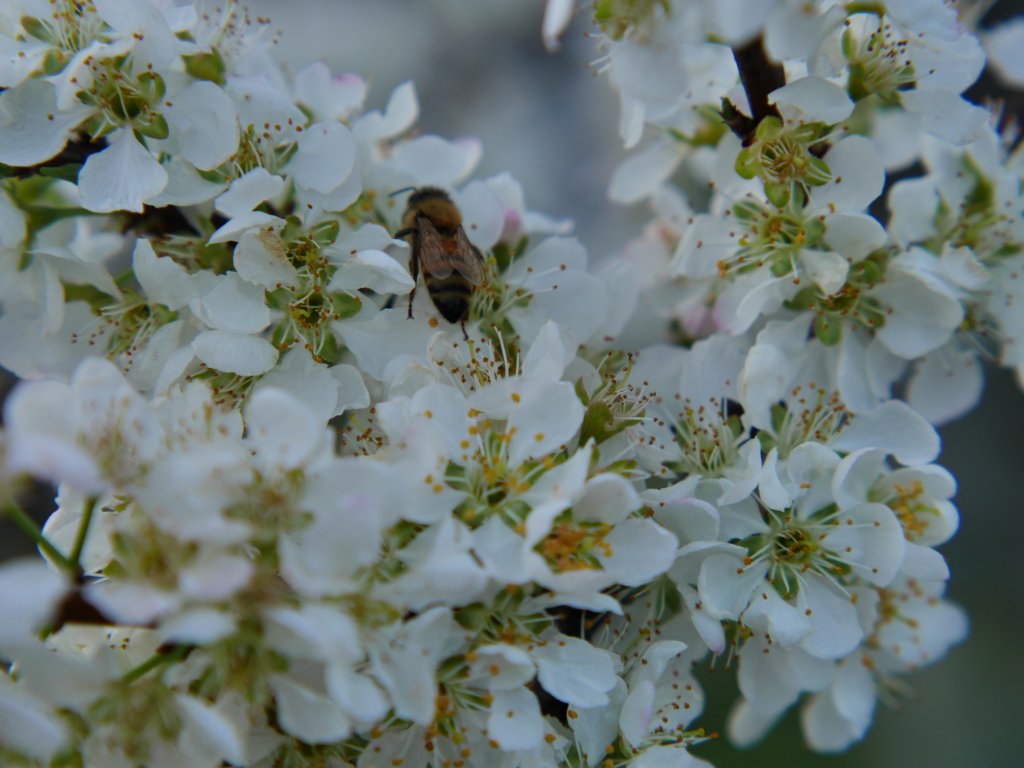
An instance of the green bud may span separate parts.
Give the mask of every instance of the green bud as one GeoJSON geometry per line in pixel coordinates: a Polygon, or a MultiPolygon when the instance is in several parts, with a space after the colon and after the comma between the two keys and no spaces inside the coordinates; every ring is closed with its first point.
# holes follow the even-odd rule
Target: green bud
{"type": "Polygon", "coordinates": [[[826,346],[833,346],[840,341],[842,333],[842,325],[840,321],[837,317],[826,315],[819,315],[814,322],[814,332],[817,338],[826,346]]]}
{"type": "Polygon", "coordinates": [[[61,50],[50,48],[44,55],[41,65],[43,73],[48,76],[53,76],[64,70],[68,60],[61,50]]]}
{"type": "Polygon", "coordinates": [[[136,123],[134,127],[136,131],[144,136],[155,139],[160,140],[166,139],[169,134],[169,127],[166,120],[162,115],[155,113],[150,113],[147,122],[136,123]]]}
{"type": "Polygon", "coordinates": [[[183,57],[186,72],[196,79],[209,81],[222,86],[225,82],[226,67],[218,50],[214,48],[209,52],[204,52],[188,55],[183,57]]]}
{"type": "Polygon", "coordinates": [[[138,76],[138,84],[144,98],[152,105],[160,101],[164,96],[166,89],[165,83],[162,77],[158,74],[154,72],[145,72],[138,76]]]}
{"type": "Polygon", "coordinates": [[[776,183],[766,182],[764,186],[765,195],[771,203],[780,209],[784,208],[790,199],[791,189],[791,184],[787,182],[776,183]]]}
{"type": "Polygon", "coordinates": [[[357,314],[361,306],[361,300],[358,296],[354,296],[343,293],[335,293],[331,295],[331,300],[336,318],[340,320],[350,318],[357,314]]]}
{"type": "Polygon", "coordinates": [[[52,45],[56,44],[52,37],[49,27],[37,18],[29,16],[25,16],[20,19],[21,25],[27,34],[37,39],[52,45]]]}

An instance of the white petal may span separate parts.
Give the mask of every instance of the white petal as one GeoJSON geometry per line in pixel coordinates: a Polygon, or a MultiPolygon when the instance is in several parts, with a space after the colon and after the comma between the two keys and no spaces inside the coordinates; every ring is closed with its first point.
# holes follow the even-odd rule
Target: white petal
{"type": "Polygon", "coordinates": [[[584,708],[606,705],[609,700],[607,695],[615,686],[618,680],[611,657],[608,652],[593,647],[586,640],[560,635],[550,639],[545,645],[535,649],[531,654],[538,666],[538,680],[544,689],[558,700],[584,708]]]}
{"type": "Polygon", "coordinates": [[[356,156],[356,145],[351,133],[347,127],[337,122],[311,124],[300,136],[296,153],[286,168],[299,186],[323,193],[328,193],[340,186],[352,172],[356,156]]]}
{"type": "Polygon", "coordinates": [[[505,224],[505,210],[497,196],[487,184],[480,181],[474,181],[453,195],[453,199],[462,213],[463,227],[469,240],[485,254],[498,242],[505,224]]]}
{"type": "Polygon", "coordinates": [[[512,434],[509,447],[509,462],[515,466],[532,457],[541,457],[569,443],[576,433],[583,419],[584,409],[572,385],[567,382],[559,382],[545,388],[543,397],[538,397],[522,407],[515,409],[509,418],[507,430],[512,434]]]}
{"type": "Polygon", "coordinates": [[[296,289],[299,284],[298,272],[288,259],[283,242],[277,233],[261,230],[245,232],[240,238],[233,253],[233,265],[240,276],[245,280],[271,291],[282,286],[296,289]]]}
{"type": "Polygon", "coordinates": [[[619,713],[627,694],[627,688],[620,678],[609,695],[610,701],[608,706],[585,709],[569,708],[569,722],[588,768],[596,768],[606,757],[606,748],[619,736],[619,713]]]}
{"type": "Polygon", "coordinates": [[[965,414],[975,407],[981,398],[984,384],[984,371],[976,353],[971,348],[956,350],[947,345],[930,353],[918,362],[908,384],[907,401],[913,409],[935,426],[940,426],[965,414]]]}
{"type": "Polygon", "coordinates": [[[674,535],[650,519],[632,519],[619,524],[606,538],[606,542],[611,548],[611,556],[600,555],[599,559],[607,573],[613,576],[618,583],[628,586],[635,587],[649,582],[672,566],[679,543],[674,535]]]}
{"type": "Polygon", "coordinates": [[[507,752],[532,749],[540,745],[544,736],[544,722],[537,699],[531,691],[521,687],[509,690],[493,692],[493,700],[487,722],[487,732],[489,737],[494,739],[502,750],[507,752]]]}
{"type": "Polygon", "coordinates": [[[654,703],[655,685],[652,680],[643,680],[632,687],[622,707],[619,722],[623,737],[634,747],[638,746],[647,736],[655,709],[654,703]]]}
{"type": "Polygon", "coordinates": [[[533,678],[536,672],[535,665],[525,651],[513,645],[501,644],[489,644],[474,649],[474,656],[469,665],[469,679],[488,690],[508,690],[525,685],[533,678]]]}
{"type": "Polygon", "coordinates": [[[93,111],[84,105],[77,105],[66,111],[59,111],[56,104],[56,93],[52,84],[38,80],[28,80],[19,86],[0,93],[0,162],[11,166],[22,167],[37,165],[55,156],[64,148],[73,129],[93,111]]]}
{"type": "Polygon", "coordinates": [[[403,295],[407,294],[412,290],[414,283],[407,269],[389,255],[380,250],[362,250],[341,264],[330,282],[329,290],[354,292],[361,288],[368,288],[382,294],[393,293],[403,295]]]}
{"type": "Polygon", "coordinates": [[[345,738],[351,733],[352,727],[351,722],[341,706],[325,695],[317,693],[296,683],[290,678],[283,675],[275,675],[270,678],[270,686],[273,691],[277,705],[277,719],[286,732],[309,744],[324,744],[339,741],[345,738]]]}
{"type": "Polygon", "coordinates": [[[750,602],[752,592],[764,581],[767,566],[759,563],[746,568],[740,559],[728,555],[716,554],[707,558],[702,564],[698,581],[698,586],[704,609],[710,617],[717,619],[737,619],[750,602]]]}
{"type": "Polygon", "coordinates": [[[599,522],[613,524],[623,521],[629,514],[642,506],[642,501],[632,484],[620,475],[614,474],[601,474],[589,480],[582,495],[574,502],[573,511],[574,519],[584,522],[599,522]]]}
{"type": "Polygon", "coordinates": [[[65,742],[68,736],[66,727],[49,703],[37,697],[24,686],[13,684],[5,674],[0,679],[0,741],[15,751],[44,764],[49,764],[55,753],[65,742]]]}
{"type": "Polygon", "coordinates": [[[393,169],[408,176],[416,186],[430,185],[444,187],[449,187],[459,182],[470,174],[479,162],[481,151],[480,143],[474,139],[466,139],[450,141],[434,135],[425,135],[401,143],[396,146],[389,164],[393,169]]]}
{"type": "Polygon", "coordinates": [[[542,25],[542,39],[546,48],[551,53],[559,48],[559,38],[571,21],[575,4],[573,0],[547,0],[542,25]]]}
{"type": "Polygon", "coordinates": [[[203,738],[215,749],[219,757],[232,764],[242,764],[246,762],[246,733],[236,723],[217,707],[195,697],[181,694],[175,697],[180,709],[185,715],[189,725],[201,734],[203,738]]]}
{"type": "Polygon", "coordinates": [[[909,360],[923,355],[943,345],[962,321],[964,309],[960,301],[944,286],[922,275],[911,273],[894,274],[872,292],[889,310],[885,323],[877,332],[877,338],[894,354],[909,360]]]}
{"type": "Polygon", "coordinates": [[[896,242],[904,245],[927,238],[935,234],[936,220],[940,210],[939,206],[941,202],[934,178],[929,177],[902,180],[893,185],[889,193],[888,204],[892,214],[888,229],[890,234],[896,242]]]}
{"type": "Polygon", "coordinates": [[[236,628],[236,621],[225,612],[212,608],[196,608],[177,615],[162,623],[159,631],[161,639],[165,642],[175,642],[197,644],[206,644],[213,643],[233,633],[236,628]]]}
{"type": "Polygon", "coordinates": [[[269,199],[277,197],[284,189],[285,181],[281,176],[271,175],[265,168],[259,167],[234,180],[230,188],[216,199],[215,206],[218,211],[231,218],[250,212],[259,204],[269,199]]]}
{"type": "Polygon", "coordinates": [[[839,253],[824,251],[802,251],[800,258],[806,272],[825,294],[830,296],[842,288],[846,281],[849,267],[849,262],[839,253]]]}
{"type": "Polygon", "coordinates": [[[955,145],[964,146],[979,137],[990,117],[989,112],[970,103],[957,94],[942,90],[917,90],[901,92],[902,102],[907,109],[920,115],[923,130],[955,145]]]}
{"type": "Polygon", "coordinates": [[[239,134],[237,112],[232,100],[220,87],[210,81],[197,81],[174,96],[171,106],[165,108],[164,113],[173,137],[182,156],[200,170],[212,170],[228,160],[237,151],[239,134]]]}
{"type": "Polygon", "coordinates": [[[904,546],[903,529],[891,510],[883,504],[863,504],[844,511],[837,520],[838,524],[823,538],[823,545],[847,562],[854,565],[854,572],[861,578],[878,586],[886,586],[893,580],[904,559],[904,546]]]}
{"type": "Polygon", "coordinates": [[[672,175],[683,156],[683,146],[669,139],[657,141],[642,149],[629,155],[613,172],[609,185],[608,195],[611,200],[625,204],[635,203],[654,193],[658,186],[672,175]]]}
{"type": "Polygon", "coordinates": [[[837,659],[849,654],[860,642],[863,636],[855,606],[849,596],[838,593],[824,577],[812,573],[803,575],[797,599],[797,608],[808,616],[812,625],[812,632],[801,642],[801,647],[813,656],[822,659],[837,659]]]}
{"type": "Polygon", "coordinates": [[[323,442],[323,423],[318,418],[316,413],[303,403],[282,390],[264,387],[252,394],[245,411],[247,437],[261,461],[268,465],[289,469],[298,467],[311,458],[323,442]]]}
{"type": "Polygon", "coordinates": [[[172,310],[179,310],[195,297],[196,292],[188,273],[182,266],[169,257],[157,257],[150,242],[141,237],[136,242],[133,254],[133,271],[147,297],[153,302],[165,305],[172,310]]]}
{"type": "Polygon", "coordinates": [[[265,303],[263,289],[245,281],[236,273],[229,273],[217,277],[212,288],[202,296],[198,314],[212,329],[242,333],[257,333],[269,325],[271,318],[270,310],[265,303]]]}
{"type": "Polygon", "coordinates": [[[823,122],[830,125],[840,123],[852,113],[854,104],[843,88],[819,77],[809,76],[792,82],[770,93],[768,99],[777,106],[785,119],[806,122],[823,122]]]}
{"type": "Polygon", "coordinates": [[[885,230],[877,220],[867,214],[839,213],[826,217],[826,225],[825,242],[836,252],[849,260],[858,261],[885,244],[887,237],[885,230]]]}
{"type": "Polygon", "coordinates": [[[362,116],[354,125],[354,133],[366,142],[370,142],[395,136],[409,129],[418,117],[419,111],[414,85],[409,81],[395,88],[390,97],[384,114],[375,111],[362,116]]]}
{"type": "Polygon", "coordinates": [[[824,157],[824,161],[829,167],[833,177],[826,184],[811,188],[811,198],[814,204],[822,209],[857,212],[864,211],[882,192],[885,179],[884,167],[876,145],[872,140],[862,136],[848,136],[837,143],[824,157]]]}
{"type": "Polygon", "coordinates": [[[940,441],[937,433],[922,417],[902,401],[888,401],[869,411],[858,415],[831,443],[831,447],[841,452],[852,452],[864,447],[879,448],[893,455],[904,465],[926,464],[934,460],[940,450],[940,441]]]}
{"type": "Polygon", "coordinates": [[[259,337],[228,331],[212,330],[201,333],[192,343],[192,348],[196,356],[206,365],[217,370],[230,372],[245,376],[252,376],[264,373],[271,369],[277,361],[278,351],[271,343],[259,337]]]}
{"type": "Polygon", "coordinates": [[[1006,21],[984,36],[983,41],[989,56],[989,63],[999,75],[1003,81],[1018,88],[1024,87],[1024,58],[1020,55],[1024,47],[1024,18],[1016,17],[1006,21]]]}
{"type": "Polygon", "coordinates": [[[144,203],[164,190],[169,175],[148,149],[141,144],[130,129],[121,129],[114,137],[107,148],[89,157],[79,173],[78,184],[83,208],[97,212],[109,212],[121,210],[143,212],[144,203]]]}

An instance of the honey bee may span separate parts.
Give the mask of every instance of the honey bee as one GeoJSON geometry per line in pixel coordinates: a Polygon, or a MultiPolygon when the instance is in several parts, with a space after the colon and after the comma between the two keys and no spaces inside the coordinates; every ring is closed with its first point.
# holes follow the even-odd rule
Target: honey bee
{"type": "MultiPolygon", "coordinates": [[[[473,289],[484,281],[483,258],[478,249],[470,243],[462,226],[461,213],[445,191],[434,187],[422,187],[414,190],[408,199],[400,230],[395,234],[395,238],[407,238],[411,246],[410,269],[414,283],[422,270],[424,284],[433,303],[443,317],[450,323],[460,323],[464,336],[468,338],[465,328],[473,289]]],[[[415,284],[409,296],[408,317],[413,318],[412,306],[416,288],[415,284]]]]}

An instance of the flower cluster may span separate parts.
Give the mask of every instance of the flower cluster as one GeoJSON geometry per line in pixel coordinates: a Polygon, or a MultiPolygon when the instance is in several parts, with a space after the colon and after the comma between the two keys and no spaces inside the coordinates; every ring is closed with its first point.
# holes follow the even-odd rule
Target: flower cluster
{"type": "MultiPolygon", "coordinates": [[[[521,185],[509,174],[471,180],[481,146],[414,131],[419,106],[411,83],[396,88],[383,111],[365,111],[366,81],[316,64],[291,76],[274,61],[271,26],[235,5],[175,5],[155,0],[11,0],[0,18],[0,364],[24,380],[5,403],[0,465],[3,484],[30,475],[57,486],[56,509],[40,531],[5,489],[0,505],[36,542],[44,558],[0,566],[0,758],[13,765],[181,766],[701,766],[703,692],[691,669],[702,659],[736,664],[741,694],[727,728],[736,743],[752,743],[801,700],[805,737],[814,750],[840,751],[864,736],[876,706],[906,673],[937,660],[968,631],[964,612],[943,598],[949,569],[936,549],[956,532],[955,480],[939,466],[936,424],[965,412],[980,397],[979,348],[1024,372],[1020,279],[1024,210],[1020,159],[987,112],[961,97],[986,61],[980,42],[942,1],[873,3],[599,1],[593,6],[628,148],[642,144],[609,180],[613,200],[652,202],[657,217],[618,259],[596,270],[566,224],[527,209],[521,185]],[[465,320],[450,324],[440,307],[445,290],[466,298],[465,320]],[[427,187],[437,207],[405,210],[403,194],[427,187]],[[886,173],[919,161],[922,174],[887,185],[886,173]],[[710,193],[672,183],[681,166],[710,193]]],[[[549,1],[542,34],[552,48],[574,12],[573,2],[549,1]]]]}

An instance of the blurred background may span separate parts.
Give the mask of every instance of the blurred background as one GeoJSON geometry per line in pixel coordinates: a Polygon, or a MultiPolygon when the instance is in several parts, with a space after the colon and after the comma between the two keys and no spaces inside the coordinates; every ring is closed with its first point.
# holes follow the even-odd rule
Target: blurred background
{"type": "MultiPolygon", "coordinates": [[[[477,178],[509,170],[524,186],[528,208],[576,221],[576,233],[596,263],[613,257],[650,216],[643,205],[623,208],[607,201],[606,190],[611,171],[625,156],[617,133],[618,101],[605,78],[594,75],[592,64],[599,54],[585,34],[587,18],[576,18],[557,54],[547,54],[539,39],[544,0],[294,0],[286,5],[272,0],[248,0],[253,16],[267,16],[281,33],[276,53],[292,72],[321,59],[336,73],[354,72],[370,79],[368,109],[382,109],[393,87],[409,79],[415,80],[421,108],[418,130],[450,137],[476,136],[485,149],[477,178]]],[[[945,449],[940,460],[958,478],[961,531],[943,550],[953,574],[948,596],[965,607],[973,623],[969,639],[941,662],[909,679],[911,697],[895,709],[882,706],[865,741],[844,755],[817,756],[802,746],[796,717],[791,715],[764,743],[749,751],[737,751],[722,738],[695,751],[721,768],[748,766],[799,768],[1008,768],[1024,766],[1024,743],[1016,729],[1024,712],[1019,693],[1024,683],[1024,567],[1017,567],[1018,545],[1024,541],[1024,503],[1016,499],[1013,476],[1024,469],[1024,396],[1006,371],[989,371],[985,400],[972,414],[942,430],[945,449]]],[[[733,672],[702,673],[710,705],[698,723],[710,731],[724,731],[728,706],[736,699],[733,672]]],[[[1001,97],[1018,117],[1022,115],[1021,94],[1008,92],[986,74],[969,94],[975,99],[1001,97]]],[[[0,520],[0,560],[28,552],[23,535],[8,522],[0,520]]],[[[982,26],[1024,12],[1024,1],[992,3],[982,26]]],[[[44,520],[51,494],[44,488],[36,496],[44,520]]],[[[0,370],[0,391],[10,388],[10,378],[0,370]]]]}

